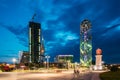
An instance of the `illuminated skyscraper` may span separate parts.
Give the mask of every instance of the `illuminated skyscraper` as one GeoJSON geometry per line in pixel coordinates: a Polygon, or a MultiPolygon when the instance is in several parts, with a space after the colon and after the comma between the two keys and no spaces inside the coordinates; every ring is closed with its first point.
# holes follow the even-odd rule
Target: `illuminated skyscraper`
{"type": "Polygon", "coordinates": [[[89,20],[84,20],[81,22],[80,29],[80,62],[82,66],[84,66],[89,67],[92,63],[92,39],[91,28],[91,24],[89,20]]]}
{"type": "Polygon", "coordinates": [[[40,48],[41,50],[40,46],[40,42],[41,38],[40,40],[41,32],[41,27],[40,23],[30,22],[29,23],[29,48],[30,58],[30,62],[33,63],[39,63],[40,59],[39,61],[40,57],[40,48]]]}

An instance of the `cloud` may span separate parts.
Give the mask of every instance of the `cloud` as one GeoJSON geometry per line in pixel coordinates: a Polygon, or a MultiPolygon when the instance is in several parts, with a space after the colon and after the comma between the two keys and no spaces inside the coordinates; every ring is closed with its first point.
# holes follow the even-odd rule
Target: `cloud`
{"type": "Polygon", "coordinates": [[[60,41],[62,45],[65,46],[67,42],[72,41],[70,40],[75,40],[79,39],[78,35],[74,33],[73,33],[70,31],[60,31],[55,34],[55,38],[59,43],[60,41]]]}
{"type": "Polygon", "coordinates": [[[54,35],[53,39],[54,37],[54,39],[50,41],[48,40],[49,41],[45,41],[45,45],[46,49],[45,49],[47,54],[53,54],[53,53],[57,54],[59,51],[61,54],[61,51],[67,49],[65,48],[69,47],[69,46],[71,43],[73,47],[75,44],[78,44],[78,41],[77,41],[79,38],[77,34],[73,33],[70,31],[57,31],[54,35]]]}
{"type": "Polygon", "coordinates": [[[4,27],[5,28],[13,34],[14,34],[19,41],[20,43],[21,44],[26,47],[28,47],[28,27],[26,26],[27,27],[17,26],[12,27],[14,26],[10,26],[0,23],[1,27],[4,27]]]}
{"type": "Polygon", "coordinates": [[[119,33],[120,26],[119,22],[120,24],[120,18],[116,18],[118,19],[113,20],[107,24],[107,26],[103,28],[101,32],[99,34],[101,35],[97,38],[100,39],[101,36],[104,40],[105,39],[108,38],[116,34],[117,33],[119,33]],[[111,34],[110,35],[110,33],[111,33],[111,34]],[[107,36],[109,37],[106,37],[107,36]]]}
{"type": "MultiPolygon", "coordinates": [[[[114,28],[115,28],[120,25],[120,17],[117,18],[109,23],[108,26],[106,26],[107,29],[106,30],[110,30],[114,28]]],[[[105,31],[105,32],[106,32],[107,31],[105,31]]]]}

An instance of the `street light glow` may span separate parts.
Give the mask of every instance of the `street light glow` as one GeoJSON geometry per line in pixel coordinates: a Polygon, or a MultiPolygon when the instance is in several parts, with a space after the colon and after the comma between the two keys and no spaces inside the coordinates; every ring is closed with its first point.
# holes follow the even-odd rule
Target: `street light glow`
{"type": "Polygon", "coordinates": [[[16,59],[14,58],[11,60],[14,62],[16,62],[16,59]]]}
{"type": "Polygon", "coordinates": [[[47,55],[47,56],[44,57],[47,59],[47,69],[49,69],[49,60],[50,56],[47,55]]]}

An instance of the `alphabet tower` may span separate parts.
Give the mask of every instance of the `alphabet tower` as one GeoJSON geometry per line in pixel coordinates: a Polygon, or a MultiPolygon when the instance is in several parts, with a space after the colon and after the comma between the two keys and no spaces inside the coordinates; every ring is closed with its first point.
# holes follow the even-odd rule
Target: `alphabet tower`
{"type": "Polygon", "coordinates": [[[85,20],[82,21],[80,25],[80,60],[81,66],[90,67],[90,66],[92,63],[92,36],[91,29],[91,25],[90,21],[85,19],[85,20]]]}

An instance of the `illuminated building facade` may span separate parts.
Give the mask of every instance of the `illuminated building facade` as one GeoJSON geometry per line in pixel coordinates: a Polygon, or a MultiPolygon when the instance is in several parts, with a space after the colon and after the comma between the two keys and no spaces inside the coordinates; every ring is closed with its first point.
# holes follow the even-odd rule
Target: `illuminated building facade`
{"type": "Polygon", "coordinates": [[[80,60],[81,66],[90,67],[90,66],[92,63],[92,37],[91,28],[91,24],[89,20],[84,20],[81,22],[80,29],[80,60]]]}
{"type": "Polygon", "coordinates": [[[67,62],[73,63],[73,55],[57,55],[56,58],[55,62],[64,62],[62,63],[67,62]]]}
{"type": "Polygon", "coordinates": [[[40,45],[41,41],[40,43],[41,37],[40,39],[41,33],[41,24],[40,23],[30,22],[29,23],[29,45],[30,59],[30,63],[39,63],[40,61],[40,51],[41,47],[40,49],[40,45]]]}
{"type": "Polygon", "coordinates": [[[55,59],[55,63],[58,63],[59,66],[57,67],[61,68],[65,68],[69,69],[72,65],[73,61],[73,57],[75,56],[71,55],[57,55],[55,59]]]}

